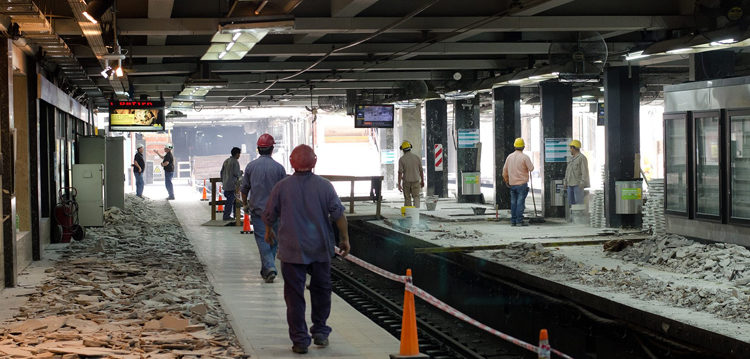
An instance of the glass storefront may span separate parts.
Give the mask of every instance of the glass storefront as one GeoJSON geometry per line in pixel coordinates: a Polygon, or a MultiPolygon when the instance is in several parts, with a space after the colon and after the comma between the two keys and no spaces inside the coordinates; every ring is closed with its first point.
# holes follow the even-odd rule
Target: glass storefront
{"type": "Polygon", "coordinates": [[[720,198],[721,200],[720,181],[720,121],[718,116],[710,117],[696,117],[695,122],[696,170],[696,214],[700,215],[715,216],[720,216],[720,198]]]}
{"type": "Polygon", "coordinates": [[[750,220],[750,115],[742,115],[740,116],[732,116],[730,120],[730,148],[731,170],[731,218],[750,220]]]}
{"type": "Polygon", "coordinates": [[[670,211],[687,213],[688,207],[687,188],[688,184],[687,179],[688,174],[687,169],[688,160],[687,151],[687,118],[684,116],[680,118],[665,118],[666,138],[665,148],[666,194],[666,209],[670,211]]]}

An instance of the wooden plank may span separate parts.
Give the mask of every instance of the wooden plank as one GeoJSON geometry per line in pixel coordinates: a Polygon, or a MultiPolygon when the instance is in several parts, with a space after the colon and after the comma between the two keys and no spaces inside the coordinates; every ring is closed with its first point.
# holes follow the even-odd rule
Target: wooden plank
{"type": "MultiPolygon", "coordinates": [[[[415,253],[423,254],[436,253],[444,253],[467,252],[486,250],[499,250],[508,248],[510,246],[517,244],[517,242],[513,244],[490,245],[482,246],[448,247],[438,247],[416,248],[414,249],[415,253]]],[[[570,241],[558,242],[538,243],[545,247],[581,246],[592,245],[600,245],[614,239],[622,239],[634,242],[639,242],[651,237],[649,236],[639,236],[629,237],[617,236],[609,238],[598,240],[570,241]]]]}

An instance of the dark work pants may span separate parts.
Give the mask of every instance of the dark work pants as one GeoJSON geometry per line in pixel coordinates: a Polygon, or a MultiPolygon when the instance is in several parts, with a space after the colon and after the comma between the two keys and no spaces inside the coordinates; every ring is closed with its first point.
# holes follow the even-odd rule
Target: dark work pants
{"type": "Polygon", "coordinates": [[[309,347],[311,340],[305,317],[305,311],[306,305],[304,295],[307,274],[311,275],[310,289],[312,326],[309,332],[314,336],[320,336],[327,338],[332,329],[326,325],[331,309],[331,297],[330,262],[316,262],[309,264],[297,264],[282,262],[281,269],[284,282],[284,295],[287,308],[287,319],[289,330],[289,335],[294,345],[301,347],[309,347]]]}

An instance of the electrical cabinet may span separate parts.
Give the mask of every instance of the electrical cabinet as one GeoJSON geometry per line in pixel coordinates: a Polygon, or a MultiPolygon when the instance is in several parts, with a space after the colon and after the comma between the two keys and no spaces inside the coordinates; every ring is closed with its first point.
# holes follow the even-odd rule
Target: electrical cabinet
{"type": "Polygon", "coordinates": [[[73,175],[73,185],[77,190],[78,216],[80,225],[85,227],[94,226],[104,226],[104,168],[102,164],[75,164],[72,169],[73,175]]]}

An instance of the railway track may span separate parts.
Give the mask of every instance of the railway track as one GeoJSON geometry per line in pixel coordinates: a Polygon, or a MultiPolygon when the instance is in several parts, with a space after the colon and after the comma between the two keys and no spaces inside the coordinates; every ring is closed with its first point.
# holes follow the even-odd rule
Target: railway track
{"type": "MultiPolygon", "coordinates": [[[[516,347],[457,319],[417,299],[416,305],[420,352],[434,359],[479,359],[483,358],[500,359],[535,358],[534,354],[516,347]]],[[[387,331],[396,338],[400,338],[404,286],[388,280],[348,262],[337,260],[333,260],[332,275],[333,291],[355,308],[387,331]]],[[[396,353],[398,348],[393,348],[396,353]]]]}

